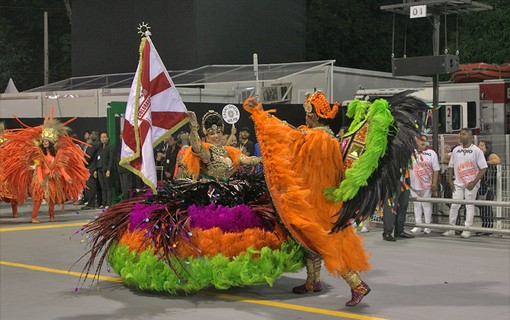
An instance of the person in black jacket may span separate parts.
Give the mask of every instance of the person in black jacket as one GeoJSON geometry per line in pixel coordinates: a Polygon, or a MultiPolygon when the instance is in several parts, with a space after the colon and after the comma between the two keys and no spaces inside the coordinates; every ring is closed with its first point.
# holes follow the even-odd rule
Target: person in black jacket
{"type": "Polygon", "coordinates": [[[122,133],[121,131],[116,147],[114,163],[117,167],[117,171],[119,176],[120,188],[122,195],[123,200],[129,199],[130,195],[130,191],[134,188],[135,180],[135,175],[125,167],[120,165],[121,156],[122,138],[122,133]]]}
{"type": "Polygon", "coordinates": [[[165,159],[163,166],[164,175],[163,179],[168,180],[173,179],[176,164],[177,160],[177,155],[180,149],[173,135],[169,135],[165,142],[166,146],[165,159]]]}
{"type": "MultiPolygon", "coordinates": [[[[477,200],[495,200],[497,172],[497,165],[501,164],[501,159],[497,154],[493,152],[492,143],[491,141],[483,140],[479,140],[478,146],[483,152],[488,166],[486,174],[483,176],[477,196],[477,200]]],[[[482,228],[494,228],[494,221],[493,210],[491,206],[481,206],[479,207],[482,220],[482,228]]],[[[476,235],[491,235],[491,233],[483,233],[477,232],[476,235]]]]}
{"type": "Polygon", "coordinates": [[[102,202],[100,206],[101,209],[105,208],[110,206],[112,202],[112,191],[111,174],[113,167],[113,160],[114,156],[113,151],[109,143],[109,138],[107,133],[103,132],[100,137],[101,145],[97,155],[96,170],[93,175],[98,178],[99,182],[102,192],[102,202]]]}
{"type": "MultiPolygon", "coordinates": [[[[387,241],[394,242],[399,238],[404,239],[410,239],[415,237],[413,234],[407,233],[404,229],[410,193],[410,189],[400,189],[392,201],[392,206],[385,198],[383,210],[383,240],[387,241]]],[[[406,184],[410,185],[409,177],[406,180],[406,184]]]]}
{"type": "Polygon", "coordinates": [[[248,127],[244,127],[240,129],[239,133],[239,137],[237,147],[247,156],[253,156],[254,154],[254,142],[249,139],[250,137],[250,130],[248,127]]]}
{"type": "Polygon", "coordinates": [[[95,173],[97,164],[97,155],[101,146],[101,142],[99,140],[99,131],[92,131],[89,136],[89,138],[86,142],[92,146],[86,146],[84,151],[86,154],[87,165],[86,166],[89,171],[90,175],[86,183],[87,189],[85,189],[85,196],[86,206],[80,208],[83,210],[94,209],[96,204],[96,196],[98,205],[101,205],[102,201],[102,197],[99,184],[97,178],[94,173],[95,173]]]}

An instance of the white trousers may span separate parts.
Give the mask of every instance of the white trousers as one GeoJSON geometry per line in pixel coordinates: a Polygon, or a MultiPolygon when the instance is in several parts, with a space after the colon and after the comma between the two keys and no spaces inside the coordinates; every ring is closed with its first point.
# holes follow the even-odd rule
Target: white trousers
{"type": "MultiPolygon", "coordinates": [[[[468,190],[467,187],[462,188],[458,186],[455,186],[456,190],[452,195],[452,199],[467,200],[476,200],[478,188],[480,187],[476,186],[471,190],[468,190]]],[[[475,205],[466,205],[466,215],[465,226],[472,226],[475,212],[475,205]]],[[[449,220],[450,225],[455,225],[458,214],[458,211],[462,204],[452,204],[450,209],[449,220]]]]}
{"type": "MultiPolygon", "coordinates": [[[[425,223],[430,224],[432,221],[432,207],[431,203],[414,201],[414,206],[415,222],[421,224],[422,222],[422,213],[425,217],[425,223]]],[[[411,189],[411,196],[417,198],[419,197],[430,198],[432,194],[432,190],[417,190],[417,193],[411,189]]]]}

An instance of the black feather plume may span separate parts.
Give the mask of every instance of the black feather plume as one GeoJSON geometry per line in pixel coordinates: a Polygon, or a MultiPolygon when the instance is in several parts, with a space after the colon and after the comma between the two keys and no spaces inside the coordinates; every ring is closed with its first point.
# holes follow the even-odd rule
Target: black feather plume
{"type": "Polygon", "coordinates": [[[420,116],[420,112],[426,112],[427,106],[423,101],[411,96],[407,96],[408,92],[404,92],[385,99],[388,101],[390,110],[394,120],[390,129],[388,140],[388,147],[385,155],[380,159],[378,167],[368,179],[368,185],[361,187],[355,197],[344,203],[342,209],[337,213],[338,218],[330,232],[336,232],[350,225],[353,220],[359,223],[372,215],[377,208],[387,196],[392,197],[402,186],[401,180],[409,167],[411,162],[411,157],[416,147],[416,140],[422,132],[422,122],[420,116]]]}

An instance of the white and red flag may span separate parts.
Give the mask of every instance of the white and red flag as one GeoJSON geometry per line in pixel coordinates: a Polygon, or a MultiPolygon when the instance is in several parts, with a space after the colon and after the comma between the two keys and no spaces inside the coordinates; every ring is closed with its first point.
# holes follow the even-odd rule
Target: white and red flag
{"type": "Polygon", "coordinates": [[[120,164],[139,176],[152,190],[156,193],[157,177],[153,148],[189,121],[186,114],[187,110],[149,36],[142,38],[140,49],[140,59],[132,85],[127,103],[124,121],[120,164]]]}

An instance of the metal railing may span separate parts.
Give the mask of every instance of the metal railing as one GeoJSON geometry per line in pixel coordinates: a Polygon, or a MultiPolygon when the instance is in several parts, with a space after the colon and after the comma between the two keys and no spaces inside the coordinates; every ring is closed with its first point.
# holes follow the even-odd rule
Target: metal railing
{"type": "MultiPolygon", "coordinates": [[[[493,195],[492,200],[461,200],[451,199],[451,191],[446,181],[446,170],[442,170],[440,193],[440,197],[434,198],[416,198],[410,197],[406,219],[406,225],[442,230],[449,230],[468,231],[506,235],[510,235],[510,166],[508,163],[489,167],[483,182],[490,186],[493,195]],[[431,224],[416,224],[415,219],[413,201],[428,202],[433,204],[433,220],[431,224]],[[465,217],[465,205],[475,205],[475,214],[473,225],[469,227],[463,225],[465,217]],[[456,226],[449,225],[449,218],[450,204],[462,204],[458,216],[456,226]],[[490,208],[491,214],[487,216],[482,216],[480,212],[482,208],[490,208]],[[492,228],[482,227],[483,221],[491,220],[492,228]]],[[[375,212],[370,221],[378,223],[383,220],[379,212],[375,212]]]]}
{"type": "MultiPolygon", "coordinates": [[[[446,199],[444,198],[420,198],[410,197],[409,200],[411,201],[424,202],[434,203],[455,204],[472,205],[479,206],[487,206],[503,208],[510,208],[510,202],[506,201],[475,200],[446,199]]],[[[510,229],[494,228],[475,227],[461,226],[454,226],[447,224],[434,224],[414,223],[411,225],[422,228],[426,228],[448,230],[454,230],[465,231],[500,234],[506,235],[510,235],[510,229]]],[[[496,222],[500,222],[501,217],[496,214],[496,222]]]]}

